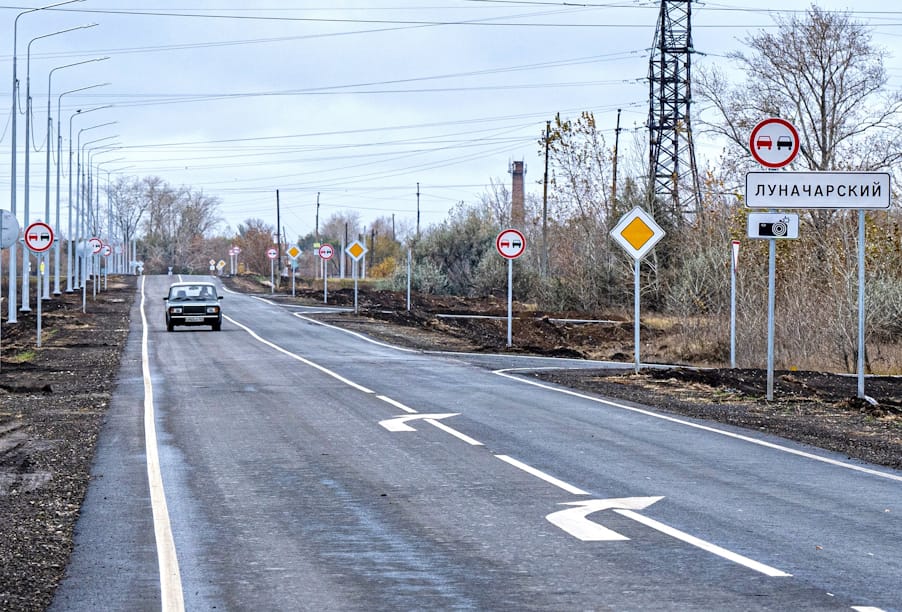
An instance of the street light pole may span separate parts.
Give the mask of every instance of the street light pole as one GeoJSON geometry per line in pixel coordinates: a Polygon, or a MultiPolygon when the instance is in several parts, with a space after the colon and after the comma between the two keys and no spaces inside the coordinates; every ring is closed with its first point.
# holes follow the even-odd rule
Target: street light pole
{"type": "MultiPolygon", "coordinates": [[[[11,212],[15,217],[17,206],[17,195],[16,191],[17,181],[17,140],[16,127],[18,82],[17,75],[17,27],[19,18],[27,14],[72,3],[85,1],[83,0],[68,0],[61,2],[19,12],[14,20],[13,37],[12,88],[12,103],[10,116],[11,124],[11,142],[10,187],[11,212]]],[[[17,323],[17,313],[16,309],[17,297],[16,293],[17,243],[10,246],[8,293],[8,316],[7,323],[17,323]]]]}
{"type": "MultiPolygon", "coordinates": [[[[48,72],[47,115],[47,135],[45,181],[45,222],[50,223],[50,169],[52,133],[51,97],[52,89],[52,76],[55,71],[92,62],[103,61],[110,58],[104,57],[87,60],[53,68],[48,72]]],[[[56,218],[53,226],[57,237],[54,246],[55,261],[54,268],[55,287],[53,295],[60,295],[59,285],[60,233],[59,182],[60,177],[61,149],[62,137],[59,128],[59,109],[58,111],[57,132],[58,136],[57,163],[56,218]]],[[[50,273],[44,275],[44,282],[42,294],[42,299],[50,300],[50,273]]]]}
{"type": "MultiPolygon", "coordinates": [[[[60,213],[61,209],[60,199],[62,136],[60,111],[62,97],[71,93],[108,85],[110,83],[102,83],[63,92],[58,96],[57,117],[58,151],[56,186],[56,224],[57,232],[61,233],[60,213]]],[[[67,294],[72,291],[71,281],[72,233],[71,181],[72,163],[71,129],[72,127],[71,120],[76,114],[81,113],[80,109],[70,117],[69,126],[69,158],[68,162],[69,182],[69,211],[67,241],[67,294]]],[[[60,295],[60,243],[58,239],[55,245],[55,284],[54,295],[60,295]]]]}
{"type": "Polygon", "coordinates": [[[68,235],[69,239],[67,245],[67,293],[73,292],[75,287],[78,273],[77,267],[73,268],[73,262],[76,255],[73,251],[75,244],[76,237],[73,231],[73,217],[77,221],[77,204],[78,196],[76,193],[76,215],[73,215],[73,192],[73,173],[72,168],[73,152],[72,121],[77,116],[112,107],[112,105],[104,105],[83,111],[79,109],[69,117],[69,158],[68,205],[68,235]]]}
{"type": "MultiPolygon", "coordinates": [[[[27,227],[30,222],[30,213],[29,209],[30,197],[30,153],[31,145],[30,141],[31,111],[32,100],[30,93],[30,57],[31,45],[37,40],[58,35],[76,30],[89,28],[98,25],[95,23],[66,29],[35,37],[28,42],[27,49],[26,86],[26,111],[25,152],[24,207],[24,226],[27,227]]],[[[29,280],[30,280],[29,267],[30,260],[26,253],[23,249],[22,274],[22,284],[21,311],[26,312],[30,311],[29,280]]]]}

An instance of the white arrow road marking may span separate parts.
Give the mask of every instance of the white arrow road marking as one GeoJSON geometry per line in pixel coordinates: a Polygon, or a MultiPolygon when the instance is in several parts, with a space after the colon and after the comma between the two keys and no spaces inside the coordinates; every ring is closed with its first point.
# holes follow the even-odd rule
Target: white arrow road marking
{"type": "Polygon", "coordinates": [[[718,546],[639,514],[629,509],[618,508],[613,510],[621,515],[634,520],[677,539],[744,566],[771,577],[788,577],[792,575],[718,546]]]}
{"type": "Polygon", "coordinates": [[[560,504],[574,507],[547,515],[546,520],[582,541],[625,541],[629,538],[588,519],[588,515],[602,510],[613,509],[626,509],[641,510],[664,498],[663,497],[641,497],[580,501],[560,504]]]}
{"type": "Polygon", "coordinates": [[[417,431],[412,427],[407,425],[407,421],[413,420],[432,419],[438,420],[459,415],[461,413],[445,413],[441,414],[410,414],[383,420],[378,423],[390,432],[398,432],[417,431]]]}

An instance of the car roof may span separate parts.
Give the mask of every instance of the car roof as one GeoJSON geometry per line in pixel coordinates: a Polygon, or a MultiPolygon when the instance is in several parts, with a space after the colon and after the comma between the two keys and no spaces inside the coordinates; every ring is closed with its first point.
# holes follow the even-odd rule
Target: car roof
{"type": "Polygon", "coordinates": [[[216,283],[205,281],[198,281],[194,282],[186,281],[180,281],[171,284],[170,287],[179,287],[192,286],[203,285],[216,287],[216,283]]]}

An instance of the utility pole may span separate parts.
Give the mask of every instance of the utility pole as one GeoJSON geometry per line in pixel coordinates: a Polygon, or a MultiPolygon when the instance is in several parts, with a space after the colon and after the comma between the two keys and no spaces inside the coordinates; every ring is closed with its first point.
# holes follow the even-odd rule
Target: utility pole
{"type": "Polygon", "coordinates": [[[281,225],[280,220],[280,204],[279,191],[277,188],[276,193],[276,202],[277,222],[276,226],[277,238],[277,247],[279,267],[279,279],[281,279],[281,267],[282,263],[281,259],[282,255],[281,236],[280,229],[281,225]]]}
{"type": "Polygon", "coordinates": [[[548,209],[547,205],[549,176],[548,177],[549,159],[549,153],[551,133],[551,123],[550,120],[546,122],[545,143],[545,160],[543,186],[543,213],[542,236],[542,272],[544,276],[548,276],[548,256],[547,233],[547,225],[548,209]]]}
{"type": "Polygon", "coordinates": [[[615,142],[613,154],[613,176],[612,185],[611,206],[616,215],[617,205],[617,178],[618,158],[619,140],[621,129],[620,125],[621,109],[617,109],[617,121],[615,131],[615,142]]]}
{"type": "Polygon", "coordinates": [[[320,196],[320,192],[317,192],[316,208],[315,225],[315,241],[319,243],[319,232],[318,230],[319,224],[320,196]]]}
{"type": "Polygon", "coordinates": [[[420,185],[417,181],[417,190],[416,194],[417,198],[417,208],[416,227],[416,231],[417,241],[420,237],[420,185]]]}
{"type": "Polygon", "coordinates": [[[662,0],[649,67],[650,100],[648,126],[650,138],[650,181],[649,198],[659,198],[676,223],[681,223],[685,213],[695,214],[699,208],[699,184],[690,119],[691,89],[691,56],[694,52],[691,29],[691,0],[662,0]],[[685,195],[681,195],[681,186],[687,187],[685,195]]]}

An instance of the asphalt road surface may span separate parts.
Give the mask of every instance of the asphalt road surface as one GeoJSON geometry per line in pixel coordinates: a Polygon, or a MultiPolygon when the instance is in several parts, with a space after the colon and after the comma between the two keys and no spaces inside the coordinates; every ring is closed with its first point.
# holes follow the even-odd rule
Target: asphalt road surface
{"type": "Polygon", "coordinates": [[[302,309],[277,306],[264,298],[225,293],[222,332],[201,328],[165,329],[162,297],[173,277],[142,278],[118,385],[98,448],[91,486],[77,527],[75,552],[53,610],[852,610],[902,610],[902,474],[752,432],[656,413],[653,408],[609,402],[525,380],[519,369],[574,364],[565,360],[455,355],[399,350],[305,318],[302,309]]]}

